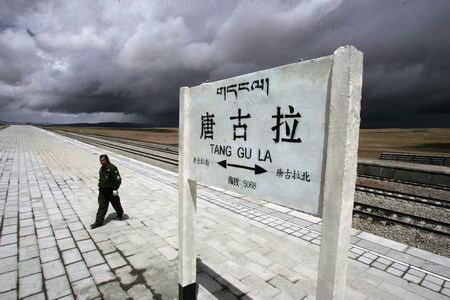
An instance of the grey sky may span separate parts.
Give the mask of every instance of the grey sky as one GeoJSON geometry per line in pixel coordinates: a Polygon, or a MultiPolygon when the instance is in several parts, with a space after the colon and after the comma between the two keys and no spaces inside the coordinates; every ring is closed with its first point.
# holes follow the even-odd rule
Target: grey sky
{"type": "Polygon", "coordinates": [[[450,36],[449,29],[450,1],[443,0],[425,1],[366,0],[342,1],[284,1],[252,0],[230,1],[171,1],[127,0],[103,1],[90,0],[64,1],[18,1],[0,0],[0,120],[14,121],[65,122],[127,121],[146,122],[161,126],[178,125],[178,87],[185,85],[192,85],[279,65],[330,54],[341,45],[352,44],[365,53],[365,67],[362,112],[362,126],[367,127],[450,127],[450,36]]]}

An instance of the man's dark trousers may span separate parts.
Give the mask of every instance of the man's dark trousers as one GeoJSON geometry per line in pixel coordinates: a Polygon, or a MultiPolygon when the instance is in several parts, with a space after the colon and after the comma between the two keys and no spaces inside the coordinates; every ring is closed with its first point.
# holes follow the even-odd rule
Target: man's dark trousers
{"type": "Polygon", "coordinates": [[[110,202],[115,210],[119,218],[123,216],[123,210],[120,203],[120,199],[119,196],[114,196],[112,192],[113,191],[107,192],[99,192],[98,200],[99,206],[96,217],[96,224],[103,224],[108,208],[110,202]]]}

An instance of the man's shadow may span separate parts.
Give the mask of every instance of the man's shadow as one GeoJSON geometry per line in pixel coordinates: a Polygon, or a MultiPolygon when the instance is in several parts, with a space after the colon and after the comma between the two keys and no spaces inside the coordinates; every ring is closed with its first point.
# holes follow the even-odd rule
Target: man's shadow
{"type": "Polygon", "coordinates": [[[109,214],[108,215],[104,220],[104,221],[103,225],[105,225],[111,221],[118,221],[118,222],[127,220],[129,217],[128,215],[124,213],[123,216],[122,220],[117,220],[117,213],[115,212],[113,212],[109,214]]]}

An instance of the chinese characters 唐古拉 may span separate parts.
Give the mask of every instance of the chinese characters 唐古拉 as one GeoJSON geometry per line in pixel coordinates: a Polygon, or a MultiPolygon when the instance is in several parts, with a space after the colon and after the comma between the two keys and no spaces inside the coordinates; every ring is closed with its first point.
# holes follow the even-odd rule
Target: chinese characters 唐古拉
{"type": "MultiPolygon", "coordinates": [[[[275,125],[271,129],[276,136],[272,139],[276,143],[282,142],[297,143],[301,143],[301,138],[296,137],[299,120],[301,117],[300,113],[295,111],[294,106],[288,105],[289,112],[282,114],[280,105],[276,107],[276,114],[271,116],[275,121],[275,125]],[[282,129],[284,126],[284,132],[282,129]]],[[[239,108],[236,116],[231,116],[229,120],[237,120],[237,124],[233,124],[233,140],[242,139],[245,141],[247,140],[247,124],[243,123],[243,119],[247,119],[251,118],[250,113],[242,114],[242,110],[239,108]]],[[[213,140],[214,126],[216,124],[214,121],[214,114],[207,113],[201,116],[201,132],[200,139],[209,139],[213,140]]]]}

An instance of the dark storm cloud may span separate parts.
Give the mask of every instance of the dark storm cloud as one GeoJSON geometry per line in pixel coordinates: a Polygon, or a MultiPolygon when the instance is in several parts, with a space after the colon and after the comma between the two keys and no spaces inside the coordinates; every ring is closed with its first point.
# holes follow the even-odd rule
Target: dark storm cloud
{"type": "Polygon", "coordinates": [[[99,117],[99,113],[116,118],[121,115],[123,120],[145,120],[160,125],[176,125],[178,116],[178,90],[180,86],[197,84],[260,69],[330,54],[341,45],[352,44],[364,52],[365,65],[362,116],[363,126],[449,126],[450,35],[447,28],[450,2],[446,1],[276,1],[243,0],[239,1],[98,1],[91,0],[73,1],[0,1],[0,103],[0,110],[12,114],[32,116],[32,112],[44,112],[53,116],[58,114],[86,118],[93,112],[92,121],[99,117]]]}

